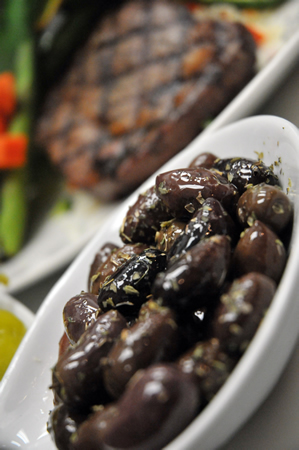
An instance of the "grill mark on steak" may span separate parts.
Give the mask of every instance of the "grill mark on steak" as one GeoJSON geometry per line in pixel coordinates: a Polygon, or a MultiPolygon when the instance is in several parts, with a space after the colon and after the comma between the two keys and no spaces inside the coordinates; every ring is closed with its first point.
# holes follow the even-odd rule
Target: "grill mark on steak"
{"type": "Polygon", "coordinates": [[[184,6],[165,0],[131,0],[101,20],[84,47],[80,50],[62,82],[50,93],[38,126],[37,137],[40,144],[46,147],[51,157],[72,184],[89,190],[104,199],[113,199],[126,194],[135,188],[172,156],[186,146],[201,130],[204,122],[217,114],[249,80],[254,73],[255,47],[252,37],[243,25],[217,21],[198,22],[184,6]]]}

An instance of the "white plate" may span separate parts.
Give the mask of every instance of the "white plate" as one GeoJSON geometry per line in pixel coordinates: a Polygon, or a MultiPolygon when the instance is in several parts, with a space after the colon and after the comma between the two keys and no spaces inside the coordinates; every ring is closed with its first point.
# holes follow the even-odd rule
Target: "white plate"
{"type": "MultiPolygon", "coordinates": [[[[286,269],[272,304],[260,328],[248,349],[227,382],[203,412],[168,448],[172,450],[183,450],[199,448],[203,450],[214,449],[234,433],[271,390],[283,368],[292,349],[298,334],[299,306],[297,299],[299,280],[297,273],[299,262],[299,202],[298,198],[299,180],[299,131],[294,125],[283,119],[271,116],[259,116],[243,120],[213,134],[199,138],[159,170],[164,171],[185,166],[201,151],[211,151],[221,157],[236,156],[256,157],[256,152],[263,152],[265,164],[270,164],[281,159],[281,164],[275,167],[285,190],[291,185],[289,195],[294,204],[295,216],[295,224],[292,238],[291,251],[286,269]]],[[[49,388],[51,381],[51,369],[57,360],[58,342],[63,332],[62,311],[64,304],[73,296],[85,289],[90,265],[97,249],[106,241],[120,243],[118,235],[120,225],[129,205],[136,200],[137,192],[126,200],[102,227],[98,233],[79,255],[48,295],[37,313],[35,321],[15,356],[14,363],[8,371],[5,381],[0,388],[0,441],[2,448],[23,447],[30,444],[30,448],[47,450],[55,449],[46,430],[46,423],[49,411],[52,407],[52,394],[49,388]]],[[[142,192],[154,182],[155,174],[137,191],[142,192]]]]}
{"type": "MultiPolygon", "coordinates": [[[[49,216],[34,236],[18,254],[9,261],[0,265],[0,272],[6,275],[9,281],[7,288],[8,292],[15,293],[25,288],[69,264],[72,260],[95,233],[108,214],[115,208],[115,204],[103,205],[82,192],[77,192],[74,198],[74,207],[63,215],[53,217],[49,216]]],[[[259,25],[261,29],[271,30],[275,30],[273,40],[269,39],[258,48],[259,72],[253,79],[242,91],[205,130],[202,134],[208,134],[234,121],[254,113],[280,83],[298,59],[299,53],[299,33],[298,29],[299,17],[299,0],[289,0],[260,21],[259,25]]]]}

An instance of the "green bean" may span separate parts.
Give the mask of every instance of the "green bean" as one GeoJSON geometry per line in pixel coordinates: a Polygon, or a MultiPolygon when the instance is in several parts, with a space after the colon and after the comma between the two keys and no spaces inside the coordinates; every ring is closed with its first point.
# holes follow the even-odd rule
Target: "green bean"
{"type": "MultiPolygon", "coordinates": [[[[0,71],[12,71],[16,79],[16,92],[18,103],[18,109],[9,126],[8,132],[12,134],[24,133],[30,138],[32,119],[32,102],[34,65],[33,58],[33,33],[30,26],[29,4],[20,0],[10,0],[5,2],[0,19],[2,23],[0,34],[1,56],[0,71]]],[[[28,164],[24,168],[11,170],[3,172],[0,193],[0,258],[10,257],[17,253],[23,244],[27,227],[28,211],[28,164]]]]}
{"type": "Polygon", "coordinates": [[[6,257],[11,257],[19,250],[23,242],[27,213],[26,174],[24,169],[12,171],[4,179],[1,192],[1,203],[0,228],[1,250],[6,257]]]}

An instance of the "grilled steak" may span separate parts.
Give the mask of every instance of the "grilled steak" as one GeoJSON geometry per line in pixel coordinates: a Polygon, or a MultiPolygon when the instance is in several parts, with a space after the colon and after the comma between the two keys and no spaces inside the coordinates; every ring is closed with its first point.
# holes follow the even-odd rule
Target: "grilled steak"
{"type": "Polygon", "coordinates": [[[183,4],[165,0],[130,0],[101,19],[87,41],[77,54],[68,71],[46,100],[37,131],[38,142],[46,148],[52,160],[59,168],[72,185],[89,190],[102,199],[111,200],[129,193],[171,157],[185,147],[202,129],[206,121],[217,115],[251,78],[254,72],[255,60],[255,45],[251,35],[242,24],[217,21],[198,21],[183,4]]]}

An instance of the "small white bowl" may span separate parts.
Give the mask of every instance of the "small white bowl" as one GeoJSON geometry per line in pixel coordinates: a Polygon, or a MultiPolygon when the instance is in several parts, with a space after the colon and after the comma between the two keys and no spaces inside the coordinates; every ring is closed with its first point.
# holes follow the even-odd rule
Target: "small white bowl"
{"type": "Polygon", "coordinates": [[[0,291],[0,310],[6,310],[10,312],[22,321],[25,326],[27,330],[31,327],[35,316],[33,312],[22,303],[8,294],[0,291]]]}
{"type": "MultiPolygon", "coordinates": [[[[27,331],[28,331],[32,324],[34,320],[34,314],[23,304],[8,294],[0,291],[0,310],[4,310],[8,311],[17,317],[24,325],[27,331]]],[[[2,382],[6,375],[5,373],[2,380],[2,382]]]]}
{"type": "MultiPolygon", "coordinates": [[[[276,162],[275,171],[279,176],[284,190],[288,190],[294,206],[294,226],[288,262],[284,274],[268,312],[246,352],[226,382],[203,412],[171,443],[167,446],[167,450],[214,449],[221,445],[243,424],[269,393],[276,382],[293,348],[298,335],[299,305],[297,298],[299,287],[298,269],[299,265],[299,131],[293,124],[281,118],[270,116],[257,116],[242,120],[226,127],[211,135],[200,136],[182,152],[161,168],[159,172],[187,166],[199,152],[209,151],[221,157],[239,156],[257,159],[257,154],[263,154],[263,161],[268,165],[276,162]]],[[[1,443],[8,447],[30,445],[34,449],[48,450],[56,448],[46,430],[46,424],[49,410],[53,408],[53,398],[49,386],[51,382],[51,369],[57,360],[59,340],[63,332],[62,313],[64,304],[73,296],[86,289],[89,268],[97,250],[107,241],[121,243],[118,235],[120,226],[129,206],[135,202],[138,194],[154,183],[156,173],[119,207],[113,216],[110,216],[94,238],[80,254],[47,296],[36,316],[35,322],[25,337],[14,358],[14,363],[8,370],[5,382],[0,385],[0,429],[1,443]]]]}

